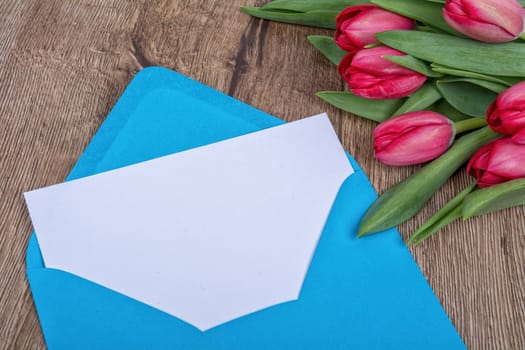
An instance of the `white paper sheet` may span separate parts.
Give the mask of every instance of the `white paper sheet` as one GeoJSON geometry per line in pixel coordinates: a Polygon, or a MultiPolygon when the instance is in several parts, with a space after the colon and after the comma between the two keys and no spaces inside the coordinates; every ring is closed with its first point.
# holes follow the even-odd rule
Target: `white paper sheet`
{"type": "Polygon", "coordinates": [[[279,303],[297,299],[310,262],[331,207],[341,184],[353,171],[327,116],[323,114],[231,139],[100,174],[24,193],[26,201],[43,256],[46,267],[64,270],[107,287],[178,317],[203,331],[242,316],[279,303]]]}

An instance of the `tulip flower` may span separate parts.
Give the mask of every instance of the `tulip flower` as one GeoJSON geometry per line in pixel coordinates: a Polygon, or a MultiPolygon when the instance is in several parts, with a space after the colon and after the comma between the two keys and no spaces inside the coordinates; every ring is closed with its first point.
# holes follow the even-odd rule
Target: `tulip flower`
{"type": "Polygon", "coordinates": [[[511,180],[525,177],[525,145],[514,143],[510,137],[504,137],[489,143],[479,149],[470,160],[467,166],[467,172],[472,176],[477,179],[477,183],[479,187],[488,187],[511,180]]]}
{"type": "Polygon", "coordinates": [[[375,157],[384,164],[399,166],[416,164],[428,161],[436,158],[445,152],[450,146],[454,140],[455,132],[452,121],[438,113],[430,111],[417,111],[400,115],[379,124],[373,132],[375,157]]]}
{"type": "Polygon", "coordinates": [[[525,143],[525,82],[521,82],[511,87],[499,94],[496,100],[491,104],[487,110],[487,122],[492,129],[499,133],[509,135],[514,135],[513,141],[519,143],[525,143]]]}
{"type": "Polygon", "coordinates": [[[426,80],[426,76],[392,62],[384,58],[385,55],[396,56],[404,56],[405,54],[401,52],[385,46],[380,46],[368,49],[362,49],[356,52],[350,52],[343,58],[338,66],[338,70],[340,74],[346,81],[352,93],[360,97],[374,99],[387,99],[404,97],[409,95],[416,91],[426,80]]]}
{"type": "Polygon", "coordinates": [[[453,28],[459,32],[471,38],[490,43],[498,43],[512,41],[521,35],[524,29],[524,25],[525,11],[520,3],[515,0],[447,0],[443,12],[443,16],[446,22],[453,28]]]}
{"type": "Polygon", "coordinates": [[[499,136],[487,126],[469,133],[458,139],[446,153],[428,164],[404,180],[396,184],[379,196],[369,208],[362,218],[358,233],[358,237],[382,231],[395,226],[409,219],[419,211],[443,183],[483,145],[499,136]]]}
{"type": "Polygon", "coordinates": [[[377,33],[390,30],[412,30],[415,26],[415,22],[410,19],[370,4],[352,6],[345,9],[336,17],[336,28],[335,41],[339,47],[347,51],[354,51],[363,48],[367,45],[374,44],[380,42],[374,37],[377,33]]]}

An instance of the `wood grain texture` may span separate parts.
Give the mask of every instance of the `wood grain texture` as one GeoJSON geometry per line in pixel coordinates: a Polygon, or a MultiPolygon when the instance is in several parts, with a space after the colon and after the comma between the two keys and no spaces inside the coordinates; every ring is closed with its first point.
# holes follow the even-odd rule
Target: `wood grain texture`
{"type": "MultiPolygon", "coordinates": [[[[257,20],[237,10],[242,5],[259,5],[266,1],[246,0],[164,0],[148,1],[100,0],[55,1],[51,0],[0,1],[0,349],[45,349],[44,343],[24,271],[24,255],[31,228],[21,192],[63,180],[132,77],[144,66],[161,65],[176,70],[265,111],[290,121],[327,110],[345,147],[362,166],[379,192],[413,172],[417,167],[391,168],[379,164],[372,158],[371,135],[374,124],[332,108],[313,95],[320,90],[342,90],[344,86],[334,67],[310,46],[305,37],[309,34],[333,34],[329,31],[257,20]]],[[[525,349],[525,209],[521,207],[451,225],[419,247],[410,249],[442,304],[470,349],[525,349]]],[[[399,228],[404,238],[469,182],[461,171],[453,177],[417,217],[399,228]]]]}

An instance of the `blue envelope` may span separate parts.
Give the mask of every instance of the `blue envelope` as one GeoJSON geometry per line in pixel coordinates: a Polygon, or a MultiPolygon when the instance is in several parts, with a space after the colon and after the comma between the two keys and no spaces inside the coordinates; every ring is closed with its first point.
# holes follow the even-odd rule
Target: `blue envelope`
{"type": "MultiPolygon", "coordinates": [[[[366,176],[353,158],[348,156],[355,170],[342,186],[330,214],[310,265],[299,299],[270,307],[228,322],[204,332],[168,314],[99,285],[66,272],[45,267],[35,234],[31,236],[27,252],[27,273],[45,340],[50,349],[465,349],[463,343],[396,230],[360,239],[355,238],[359,220],[376,195],[366,176]]],[[[69,175],[69,180],[113,169],[278,125],[284,122],[177,73],[163,68],[153,67],[142,70],[134,78],[69,175]]]]}

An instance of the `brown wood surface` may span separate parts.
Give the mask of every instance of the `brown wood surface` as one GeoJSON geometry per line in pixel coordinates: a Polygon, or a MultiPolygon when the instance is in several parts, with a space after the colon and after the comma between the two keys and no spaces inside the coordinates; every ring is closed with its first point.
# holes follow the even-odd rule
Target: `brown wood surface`
{"type": "MultiPolygon", "coordinates": [[[[161,1],[89,0],[62,1],[56,0],[2,0],[0,7],[0,349],[44,349],[45,345],[24,271],[25,249],[32,229],[22,196],[23,191],[61,182],[65,177],[132,77],[144,66],[161,65],[178,71],[274,115],[290,120],[324,111],[328,112],[345,147],[360,163],[379,192],[413,172],[416,168],[390,168],[377,163],[372,157],[371,136],[374,124],[334,109],[313,95],[320,90],[342,90],[344,86],[334,67],[310,46],[306,39],[307,34],[333,34],[329,31],[257,20],[239,11],[239,5],[259,5],[267,1],[245,0],[183,0],[161,1]]],[[[459,332],[470,349],[525,349],[525,209],[521,207],[451,225],[419,247],[410,250],[459,332]]],[[[426,218],[468,183],[467,176],[461,171],[450,180],[419,216],[399,228],[404,238],[426,218]]]]}

